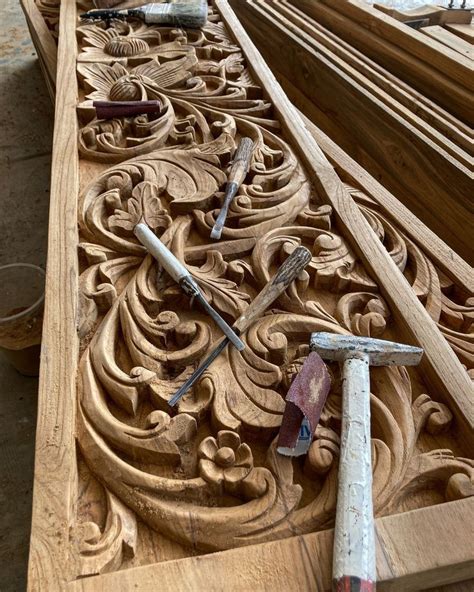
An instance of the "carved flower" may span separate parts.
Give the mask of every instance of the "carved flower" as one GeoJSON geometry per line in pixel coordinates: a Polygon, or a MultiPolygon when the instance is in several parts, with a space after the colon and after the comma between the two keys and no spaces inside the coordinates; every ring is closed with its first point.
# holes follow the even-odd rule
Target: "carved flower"
{"type": "Polygon", "coordinates": [[[110,61],[111,57],[119,58],[151,57],[156,55],[168,59],[174,59],[185,54],[187,40],[181,31],[171,30],[165,35],[170,38],[169,42],[163,40],[162,32],[158,27],[146,25],[139,21],[127,22],[115,20],[111,26],[101,23],[93,22],[82,26],[78,28],[79,35],[82,40],[82,53],[79,57],[79,61],[110,61]]]}
{"type": "Polygon", "coordinates": [[[145,53],[150,49],[146,41],[136,37],[130,36],[128,37],[115,37],[111,39],[105,44],[104,51],[108,54],[115,57],[131,57],[145,53]]]}
{"type": "Polygon", "coordinates": [[[253,460],[251,450],[247,444],[241,442],[239,435],[231,431],[224,430],[219,432],[216,439],[212,437],[208,437],[203,440],[199,447],[198,454],[200,459],[199,464],[200,474],[203,479],[210,483],[218,484],[235,485],[243,480],[249,475],[253,468],[253,460]]]}
{"type": "Polygon", "coordinates": [[[86,85],[94,90],[85,97],[92,100],[119,101],[161,99],[160,90],[170,88],[175,88],[186,83],[192,76],[191,70],[197,62],[197,58],[193,52],[189,52],[184,57],[161,64],[156,60],[141,64],[129,70],[119,63],[115,63],[111,66],[101,63],[79,65],[78,69],[86,84],[86,85]]]}

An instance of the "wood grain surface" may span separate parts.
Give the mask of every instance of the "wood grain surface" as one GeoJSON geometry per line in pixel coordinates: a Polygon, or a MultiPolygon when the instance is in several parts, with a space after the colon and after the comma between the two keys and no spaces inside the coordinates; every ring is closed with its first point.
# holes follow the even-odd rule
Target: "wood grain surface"
{"type": "Polygon", "coordinates": [[[77,256],[77,198],[79,186],[78,161],[73,155],[77,154],[77,126],[75,114],[77,99],[77,86],[70,83],[71,73],[75,69],[76,47],[74,30],[68,24],[76,17],[75,3],[69,0],[62,3],[62,24],[59,51],[60,58],[57,76],[58,84],[51,179],[48,250],[44,321],[42,343],[35,462],[33,504],[28,587],[30,591],[44,590],[46,581],[50,590],[62,589],[75,569],[69,553],[70,529],[75,511],[77,473],[75,439],[75,413],[76,401],[75,374],[78,352],[77,323],[78,267],[77,256]]]}
{"type": "MultiPolygon", "coordinates": [[[[142,592],[156,591],[157,581],[162,592],[179,589],[188,592],[197,592],[204,589],[215,592],[225,589],[244,591],[250,589],[258,591],[273,590],[282,592],[291,589],[322,592],[331,591],[332,531],[326,531],[280,541],[199,557],[180,560],[79,580],[68,587],[71,592],[96,592],[110,590],[125,592],[135,587],[142,592]]],[[[435,507],[378,519],[376,523],[377,588],[385,592],[415,591],[474,577],[474,567],[472,559],[472,533],[468,522],[474,518],[474,506],[472,499],[445,505],[441,522],[435,507]],[[459,545],[452,545],[452,533],[456,533],[459,545]]]]}
{"type": "MultiPolygon", "coordinates": [[[[439,132],[429,137],[428,132],[430,127],[416,115],[418,109],[415,102],[408,117],[406,108],[379,87],[374,92],[374,83],[368,82],[367,76],[355,70],[320,41],[320,33],[299,16],[296,6],[292,16],[284,3],[247,2],[244,10],[258,17],[244,20],[250,33],[257,39],[266,59],[291,83],[285,89],[298,107],[328,135],[378,179],[437,234],[471,264],[474,260],[470,237],[474,232],[474,213],[471,197],[474,187],[471,155],[460,147],[456,148],[457,156],[450,154],[452,142],[439,132]],[[274,47],[267,41],[276,35],[283,41],[274,47]]],[[[243,5],[236,5],[244,19],[243,5]]]]}
{"type": "MultiPolygon", "coordinates": [[[[288,589],[288,582],[307,590],[329,588],[339,428],[336,391],[322,431],[316,433],[304,467],[276,457],[270,443],[278,431],[284,404],[281,392],[303,359],[311,326],[343,333],[389,332],[389,337],[423,346],[426,352],[420,372],[373,370],[377,425],[372,444],[379,448],[374,480],[377,509],[378,576],[382,586],[438,586],[474,577],[472,556],[466,546],[445,546],[448,533],[467,541],[473,510],[469,487],[472,428],[468,395],[471,385],[460,360],[469,355],[461,334],[455,346],[444,336],[449,327],[420,296],[426,268],[440,282],[436,267],[415,245],[417,229],[408,237],[404,229],[411,220],[387,222],[382,206],[345,172],[344,182],[314,140],[225,0],[214,1],[210,22],[197,42],[194,33],[142,27],[109,31],[93,24],[80,29],[77,57],[75,1],[62,0],[49,252],[29,583],[29,590],[224,589],[288,589]],[[172,416],[166,402],[216,342],[216,329],[201,313],[183,303],[169,278],[163,276],[132,235],[138,217],[143,217],[213,298],[216,308],[232,321],[241,315],[295,245],[305,244],[313,259],[268,314],[258,318],[243,337],[248,345],[244,356],[230,348],[172,416]],[[253,162],[224,227],[223,241],[208,242],[231,157],[241,136],[251,136],[256,143],[253,162]],[[137,92],[166,106],[158,120],[140,120],[138,130],[124,120],[112,123],[117,145],[90,109],[90,99],[133,99],[137,92]],[[381,239],[380,227],[410,252],[410,273],[404,277],[400,260],[381,239]],[[108,52],[123,49],[135,54],[111,64],[108,52]],[[143,62],[141,54],[164,57],[143,62]]],[[[452,291],[464,294],[463,284],[454,280],[465,268],[454,258],[452,291]]],[[[468,307],[457,305],[455,311],[465,323],[468,307]]]]}
{"type": "Polygon", "coordinates": [[[383,66],[438,102],[446,109],[472,126],[474,119],[469,105],[473,82],[471,64],[467,58],[461,58],[457,52],[416,32],[403,24],[364,3],[351,1],[334,3],[327,0],[299,0],[293,4],[350,43],[383,66]]]}

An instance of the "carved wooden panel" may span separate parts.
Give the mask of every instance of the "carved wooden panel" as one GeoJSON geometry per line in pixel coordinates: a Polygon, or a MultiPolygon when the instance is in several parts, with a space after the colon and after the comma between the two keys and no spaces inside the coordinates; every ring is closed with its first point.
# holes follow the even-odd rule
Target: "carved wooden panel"
{"type": "Polygon", "coordinates": [[[35,3],[38,8],[50,31],[52,35],[57,42],[59,31],[59,20],[60,4],[60,0],[35,0],[35,3]]]}
{"type": "MultiPolygon", "coordinates": [[[[42,402],[58,374],[72,394],[72,412],[58,421],[69,443],[68,421],[74,425],[75,452],[66,468],[68,532],[62,540],[67,549],[50,548],[49,529],[38,535],[48,504],[45,487],[59,492],[54,476],[39,459],[33,530],[30,589],[45,589],[44,555],[67,567],[68,576],[55,574],[59,582],[185,557],[284,539],[331,528],[335,512],[341,405],[340,370],[331,363],[332,389],[307,458],[291,460],[276,453],[275,444],[287,390],[308,351],[310,333],[319,330],[423,343],[428,361],[418,368],[372,368],[372,440],[375,512],[380,517],[427,507],[472,496],[474,467],[464,391],[448,386],[471,385],[473,362],[473,295],[439,268],[380,204],[354,184],[343,184],[325,160],[315,174],[285,116],[285,99],[262,80],[261,68],[245,54],[219,13],[228,9],[224,1],[210,6],[209,23],[199,32],[144,25],[139,21],[80,24],[71,3],[63,0],[60,43],[60,83],[56,125],[52,223],[56,214],[64,221],[59,229],[71,258],[59,272],[73,310],[63,366],[49,358],[51,350],[59,355],[54,319],[63,314],[52,292],[55,264],[63,255],[50,250],[49,286],[42,377],[42,402]],[[221,354],[172,414],[166,403],[221,337],[216,327],[177,287],[135,239],[132,228],[142,218],[192,272],[210,302],[231,324],[249,305],[290,252],[300,243],[310,249],[314,259],[289,290],[242,336],[247,348],[242,353],[232,348],[221,354]],[[237,142],[241,136],[250,136],[256,145],[250,171],[232,205],[220,242],[209,237],[222,200],[226,176],[237,142]],[[369,225],[360,229],[384,254],[389,281],[376,269],[377,254],[361,252],[337,205],[328,202],[326,172],[331,170],[333,193],[355,201],[369,225]],[[102,121],[95,118],[92,100],[133,100],[158,98],[163,105],[159,114],[102,121]],[[386,290],[390,280],[401,285],[407,302],[436,338],[431,346],[386,290]],[[435,369],[437,355],[444,356],[455,374],[448,379],[435,369]],[[77,39],[77,63],[61,52],[71,48],[77,39]],[[77,110],[78,124],[76,128],[68,104],[77,110]]],[[[40,445],[49,426],[38,428],[40,445]]]]}

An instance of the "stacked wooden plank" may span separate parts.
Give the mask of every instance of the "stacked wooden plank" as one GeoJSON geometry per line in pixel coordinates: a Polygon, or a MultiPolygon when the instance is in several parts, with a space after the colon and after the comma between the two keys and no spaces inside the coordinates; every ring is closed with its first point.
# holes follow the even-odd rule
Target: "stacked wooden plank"
{"type": "Polygon", "coordinates": [[[352,2],[335,3],[331,9],[323,2],[306,2],[251,0],[232,3],[239,16],[291,99],[309,118],[386,187],[434,231],[471,263],[474,259],[472,245],[474,229],[473,190],[473,159],[474,149],[472,129],[453,114],[371,59],[343,39],[326,26],[328,19],[322,24],[310,16],[314,13],[320,18],[319,10],[333,12],[342,20],[341,7],[352,2]]]}
{"type": "Polygon", "coordinates": [[[135,21],[126,26],[78,23],[75,1],[63,0],[61,9],[48,264],[29,580],[29,590],[92,592],[113,589],[168,590],[331,589],[330,564],[340,423],[340,373],[334,366],[334,385],[325,417],[305,463],[279,458],[271,442],[280,424],[285,390],[305,354],[312,329],[376,336],[422,345],[426,352],[421,366],[412,370],[374,370],[373,403],[374,491],[377,519],[377,567],[380,589],[416,590],[474,578],[474,564],[468,543],[474,510],[471,484],[474,474],[471,394],[474,359],[471,336],[473,287],[469,266],[309,120],[302,121],[224,0],[213,1],[209,24],[200,32],[145,26],[135,21]],[[219,337],[214,326],[163,278],[132,234],[141,215],[202,282],[218,311],[234,321],[297,243],[306,245],[314,255],[307,271],[243,337],[247,346],[243,355],[232,350],[218,358],[173,415],[166,402],[219,337]],[[240,136],[251,136],[256,145],[251,169],[233,206],[220,243],[209,238],[219,207],[226,168],[240,136]],[[157,118],[98,120],[91,114],[90,99],[119,99],[138,88],[148,99],[159,97],[164,107],[157,118]],[[102,51],[113,34],[135,51],[131,58],[102,51]],[[219,466],[219,449],[235,448],[237,466],[219,466]],[[459,545],[450,544],[455,531],[459,545]]]}
{"type": "Polygon", "coordinates": [[[472,46],[474,38],[474,27],[472,23],[472,10],[468,8],[455,7],[448,9],[433,5],[426,5],[417,8],[401,10],[389,7],[383,4],[374,4],[375,8],[401,22],[411,25],[425,35],[463,55],[472,59],[472,46]]]}
{"type": "Polygon", "coordinates": [[[328,0],[299,0],[291,3],[310,17],[316,20],[379,64],[433,100],[466,123],[473,125],[474,115],[471,106],[474,81],[472,74],[472,62],[469,58],[414,29],[360,0],[343,0],[339,2],[328,0]]]}

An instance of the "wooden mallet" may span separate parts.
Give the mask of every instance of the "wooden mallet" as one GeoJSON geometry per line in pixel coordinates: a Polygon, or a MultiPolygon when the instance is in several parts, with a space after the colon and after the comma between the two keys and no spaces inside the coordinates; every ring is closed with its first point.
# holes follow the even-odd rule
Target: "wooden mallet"
{"type": "Polygon", "coordinates": [[[370,429],[370,384],[369,365],[381,366],[396,365],[418,365],[423,354],[422,348],[376,339],[320,332],[311,334],[311,350],[316,351],[322,358],[343,363],[343,375],[342,388],[343,404],[339,477],[333,556],[333,589],[338,592],[371,592],[375,590],[376,573],[375,558],[374,522],[372,496],[371,438],[370,429]]]}

